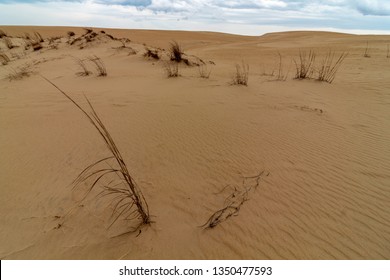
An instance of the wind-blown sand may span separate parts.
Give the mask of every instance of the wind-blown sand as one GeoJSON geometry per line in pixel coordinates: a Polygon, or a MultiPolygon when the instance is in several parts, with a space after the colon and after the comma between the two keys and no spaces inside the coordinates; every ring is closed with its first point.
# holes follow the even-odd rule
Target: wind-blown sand
{"type": "Polygon", "coordinates": [[[385,58],[390,36],[365,36],[320,32],[290,32],[251,37],[205,32],[150,31],[103,29],[111,36],[131,39],[126,45],[138,53],[129,55],[131,49],[119,48],[122,42],[104,37],[98,28],[93,28],[101,37],[80,47],[81,41],[69,46],[66,31],[74,31],[77,37],[85,32],[82,28],[64,27],[1,27],[18,47],[8,49],[0,38],[0,50],[11,59],[6,65],[0,65],[0,189],[0,259],[390,259],[390,58],[385,58]],[[134,233],[116,236],[125,229],[121,223],[108,230],[108,213],[103,202],[91,196],[81,203],[78,191],[72,189],[72,182],[85,167],[109,154],[103,141],[82,113],[41,76],[45,76],[85,107],[84,94],[89,98],[120,149],[131,174],[145,195],[154,223],[134,233]],[[349,52],[332,84],[309,80],[294,80],[295,68],[293,60],[298,58],[299,50],[316,50],[318,62],[329,48],[338,53],[349,52]],[[173,39],[180,44],[191,61],[203,60],[211,71],[210,79],[200,79],[197,67],[180,64],[180,78],[166,78],[163,69],[163,62],[143,57],[145,47],[167,49],[173,39]],[[250,191],[238,214],[210,229],[200,228],[214,212],[223,207],[225,198],[237,188],[242,187],[243,176],[253,176],[265,170],[257,188],[250,191]],[[91,55],[101,57],[109,76],[98,78],[92,64],[86,64],[93,74],[89,76],[76,76],[80,69],[74,58],[84,59],[91,55]],[[236,63],[250,64],[248,87],[230,85],[236,63]],[[41,51],[25,50],[23,39],[15,37],[38,31],[45,40],[41,51]],[[28,77],[10,81],[8,75],[27,65],[32,72],[28,77]],[[278,51],[282,57],[283,70],[288,73],[287,81],[275,81],[279,60],[278,51]],[[63,36],[57,40],[57,47],[50,47],[48,41],[50,36],[63,36]],[[370,57],[362,57],[368,42],[370,57]]]}

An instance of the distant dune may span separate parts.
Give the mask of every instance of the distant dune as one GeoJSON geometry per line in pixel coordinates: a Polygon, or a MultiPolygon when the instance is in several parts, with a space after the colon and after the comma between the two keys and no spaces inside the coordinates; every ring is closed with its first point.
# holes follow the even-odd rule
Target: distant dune
{"type": "MultiPolygon", "coordinates": [[[[0,26],[0,221],[0,259],[390,259],[390,71],[389,36],[369,36],[324,32],[286,32],[254,36],[241,36],[209,32],[162,31],[64,27],[0,26]],[[114,174],[104,177],[83,200],[98,174],[74,187],[73,180],[89,165],[111,155],[101,136],[77,107],[44,78],[55,84],[83,108],[89,109],[84,94],[97,112],[120,152],[131,176],[147,202],[152,223],[127,234],[137,220],[125,220],[119,205],[114,207],[110,196],[97,196],[104,186],[119,188],[114,182],[123,182],[114,174]],[[334,69],[332,79],[319,80],[322,72],[334,69]],[[171,48],[176,42],[179,49],[175,55],[171,48]]],[[[115,162],[103,162],[95,168],[115,169],[115,162]]]]}

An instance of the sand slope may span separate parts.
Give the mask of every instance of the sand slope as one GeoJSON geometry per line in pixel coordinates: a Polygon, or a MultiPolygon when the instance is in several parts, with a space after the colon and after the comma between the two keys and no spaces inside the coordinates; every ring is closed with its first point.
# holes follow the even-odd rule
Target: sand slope
{"type": "Polygon", "coordinates": [[[0,259],[390,259],[390,58],[385,58],[390,36],[365,36],[320,32],[291,32],[252,37],[203,32],[176,32],[104,29],[113,37],[131,39],[126,45],[138,53],[129,55],[131,49],[121,48],[121,40],[100,39],[81,45],[68,45],[66,31],[73,30],[78,37],[85,32],[82,28],[52,27],[1,27],[19,47],[8,49],[0,38],[1,53],[7,54],[11,61],[0,67],[0,224],[0,259]],[[80,192],[72,190],[72,180],[89,164],[108,155],[105,145],[86,118],[66,99],[39,75],[46,77],[85,106],[84,94],[90,99],[121,151],[132,175],[146,197],[154,223],[133,234],[115,236],[125,230],[124,224],[108,229],[109,210],[105,210],[103,201],[90,197],[80,203],[80,192]],[[319,60],[328,49],[349,54],[332,84],[308,80],[293,80],[299,50],[316,50],[319,60]],[[168,79],[163,72],[163,62],[144,58],[145,47],[167,49],[171,40],[179,41],[190,60],[202,59],[212,72],[209,79],[200,79],[197,67],[180,64],[181,77],[168,79]],[[255,175],[262,171],[270,174],[261,178],[258,188],[251,190],[237,215],[210,229],[199,228],[213,212],[223,207],[225,198],[242,186],[243,177],[255,175]],[[97,77],[93,64],[86,64],[93,74],[85,77],[76,75],[80,69],[74,58],[83,59],[95,54],[105,62],[108,77],[97,77]],[[237,64],[243,60],[250,65],[249,87],[229,85],[237,64]],[[39,31],[45,41],[40,51],[24,50],[24,40],[15,37],[39,31]],[[27,65],[31,75],[11,82],[8,75],[27,65]],[[278,50],[282,57],[283,70],[289,75],[286,81],[275,81],[279,61],[278,50]],[[55,47],[50,47],[48,41],[50,36],[60,36],[55,47]],[[370,58],[362,57],[368,41],[370,58]]]}

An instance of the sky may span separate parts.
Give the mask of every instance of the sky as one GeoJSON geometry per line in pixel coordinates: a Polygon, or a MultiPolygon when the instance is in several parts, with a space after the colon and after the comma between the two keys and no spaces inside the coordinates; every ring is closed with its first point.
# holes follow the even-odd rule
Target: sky
{"type": "Polygon", "coordinates": [[[112,1],[100,0],[24,0],[18,1],[8,0],[0,1],[0,25],[75,26],[137,29],[182,30],[213,31],[247,35],[260,35],[271,32],[298,30],[316,30],[344,32],[358,34],[390,34],[390,0],[327,0],[323,1],[315,0],[183,0],[116,0],[112,1]]]}

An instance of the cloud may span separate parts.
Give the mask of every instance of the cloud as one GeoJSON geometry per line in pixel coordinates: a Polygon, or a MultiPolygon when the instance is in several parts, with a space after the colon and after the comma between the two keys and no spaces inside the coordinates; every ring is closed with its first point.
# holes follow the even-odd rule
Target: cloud
{"type": "Polygon", "coordinates": [[[243,34],[262,32],[268,28],[270,33],[273,30],[311,29],[332,30],[350,30],[357,29],[388,31],[386,27],[390,25],[390,1],[368,0],[269,0],[114,0],[110,1],[106,0],[0,0],[0,24],[49,25],[69,25],[161,29],[190,29],[231,32],[239,30],[243,34]]]}

